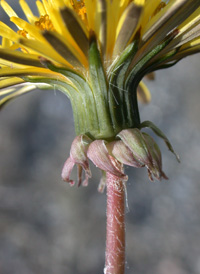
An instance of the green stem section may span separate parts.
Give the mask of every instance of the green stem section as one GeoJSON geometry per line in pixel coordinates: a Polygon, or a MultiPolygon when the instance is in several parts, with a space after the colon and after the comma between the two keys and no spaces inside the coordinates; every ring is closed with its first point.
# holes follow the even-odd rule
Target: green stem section
{"type": "MultiPolygon", "coordinates": [[[[124,183],[120,178],[115,176],[110,173],[107,173],[107,223],[106,246],[106,261],[105,263],[104,274],[124,274],[125,268],[125,209],[125,187],[124,183]]],[[[120,165],[119,170],[123,168],[120,165]]]]}

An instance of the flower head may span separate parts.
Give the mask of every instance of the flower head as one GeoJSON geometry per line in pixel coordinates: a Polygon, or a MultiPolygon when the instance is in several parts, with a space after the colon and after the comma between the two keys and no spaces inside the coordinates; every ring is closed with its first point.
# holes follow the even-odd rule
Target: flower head
{"type": "MultiPolygon", "coordinates": [[[[101,145],[105,148],[105,143],[114,142],[121,138],[124,144],[130,148],[122,138],[122,130],[141,128],[137,99],[137,94],[145,102],[149,101],[150,97],[149,91],[141,80],[146,75],[156,70],[172,66],[184,57],[200,51],[200,0],[172,0],[168,1],[154,0],[40,0],[35,1],[39,14],[34,15],[25,0],[20,0],[19,3],[27,19],[22,20],[5,0],[0,0],[1,6],[8,15],[11,22],[19,29],[15,31],[0,21],[0,34],[2,38],[2,43],[0,49],[0,97],[0,107],[15,97],[28,92],[38,87],[42,89],[57,89],[67,95],[71,102],[73,110],[76,132],[77,136],[86,136],[93,141],[102,140],[101,145]]],[[[148,145],[148,164],[137,159],[135,164],[147,167],[156,178],[165,177],[161,167],[161,157],[158,149],[151,139],[145,135],[140,135],[141,141],[148,145]]],[[[81,168],[86,168],[86,181],[91,176],[86,165],[87,160],[83,163],[78,163],[81,168]]],[[[71,155],[70,166],[77,162],[71,155]]],[[[137,158],[135,154],[130,157],[137,158]]],[[[93,158],[89,152],[89,158],[93,158]]]]}

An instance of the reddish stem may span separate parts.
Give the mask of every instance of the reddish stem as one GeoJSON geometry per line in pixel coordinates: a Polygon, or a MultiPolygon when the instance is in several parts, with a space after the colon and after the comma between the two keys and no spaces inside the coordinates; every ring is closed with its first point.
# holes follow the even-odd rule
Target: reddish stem
{"type": "Polygon", "coordinates": [[[125,189],[124,182],[120,178],[113,175],[111,173],[107,173],[107,224],[106,247],[106,260],[105,265],[104,274],[124,274],[125,264],[125,224],[124,219],[125,215],[124,211],[125,207],[124,203],[125,189]]]}

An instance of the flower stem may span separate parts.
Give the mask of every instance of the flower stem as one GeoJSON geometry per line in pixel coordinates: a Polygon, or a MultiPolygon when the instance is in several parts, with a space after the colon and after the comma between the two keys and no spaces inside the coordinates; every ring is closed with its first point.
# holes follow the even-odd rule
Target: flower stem
{"type": "MultiPolygon", "coordinates": [[[[125,189],[124,182],[120,178],[115,176],[108,172],[107,175],[107,224],[106,247],[106,259],[104,271],[104,274],[124,274],[125,264],[125,224],[124,219],[125,215],[124,211],[125,207],[124,203],[125,189]]],[[[117,168],[123,168],[121,166],[117,168]]]]}

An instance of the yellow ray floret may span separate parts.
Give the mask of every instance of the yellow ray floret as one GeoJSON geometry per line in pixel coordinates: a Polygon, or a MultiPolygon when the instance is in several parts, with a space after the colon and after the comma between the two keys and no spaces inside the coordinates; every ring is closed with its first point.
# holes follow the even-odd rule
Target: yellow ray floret
{"type": "Polygon", "coordinates": [[[141,102],[145,104],[149,103],[151,100],[151,94],[149,90],[146,85],[145,85],[143,81],[142,80],[139,84],[139,85],[137,89],[137,94],[138,98],[140,101],[141,102]]]}
{"type": "Polygon", "coordinates": [[[114,54],[120,52],[125,48],[129,41],[133,36],[136,32],[141,18],[141,14],[143,10],[143,7],[142,2],[144,5],[144,1],[136,1],[140,4],[131,3],[123,13],[120,19],[117,27],[116,40],[114,51],[114,54]]]}
{"type": "MultiPolygon", "coordinates": [[[[100,55],[105,71],[105,73],[112,69],[112,62],[118,62],[122,53],[135,43],[135,55],[127,66],[127,73],[125,78],[128,78],[128,73],[134,70],[135,65],[158,45],[162,44],[171,32],[174,36],[172,40],[159,54],[154,57],[153,62],[169,53],[174,52],[180,48],[182,56],[185,45],[197,48],[199,43],[195,41],[199,38],[200,6],[200,0],[173,0],[167,1],[163,0],[39,0],[35,1],[38,11],[38,16],[34,15],[32,11],[25,0],[18,0],[27,20],[20,19],[15,11],[5,0],[0,0],[1,6],[19,30],[16,32],[0,21],[0,33],[3,38],[0,50],[1,66],[18,68],[26,66],[40,67],[44,65],[40,63],[41,57],[50,62],[55,66],[61,68],[70,69],[84,76],[88,75],[89,65],[89,50],[91,45],[92,37],[95,38],[100,55]]],[[[146,90],[144,84],[140,83],[140,90],[146,90]]],[[[118,63],[120,68],[122,63],[118,63]]]]}
{"type": "Polygon", "coordinates": [[[0,96],[2,96],[9,93],[10,91],[8,89],[3,89],[6,88],[10,86],[14,86],[19,84],[24,83],[24,80],[20,78],[16,77],[8,77],[10,78],[5,78],[1,80],[0,81],[0,89],[2,89],[4,90],[2,90],[0,92],[0,96]]]}
{"type": "Polygon", "coordinates": [[[39,15],[41,16],[46,14],[46,11],[44,6],[43,3],[38,0],[36,1],[36,5],[38,10],[39,15]]]}
{"type": "Polygon", "coordinates": [[[38,19],[39,18],[34,15],[33,14],[30,8],[26,2],[25,0],[20,0],[19,3],[27,19],[30,23],[33,23],[38,20],[38,19]]]}
{"type": "Polygon", "coordinates": [[[7,94],[10,93],[12,93],[6,96],[2,99],[0,101],[0,108],[13,99],[20,96],[21,95],[25,94],[37,88],[36,87],[36,86],[32,84],[27,84],[29,85],[25,84],[27,85],[20,87],[22,88],[17,89],[17,92],[15,88],[11,88],[7,90],[7,94]]]}
{"type": "Polygon", "coordinates": [[[18,17],[18,15],[16,13],[6,1],[2,0],[0,2],[0,3],[2,7],[9,17],[16,16],[14,17],[18,17]]]}

